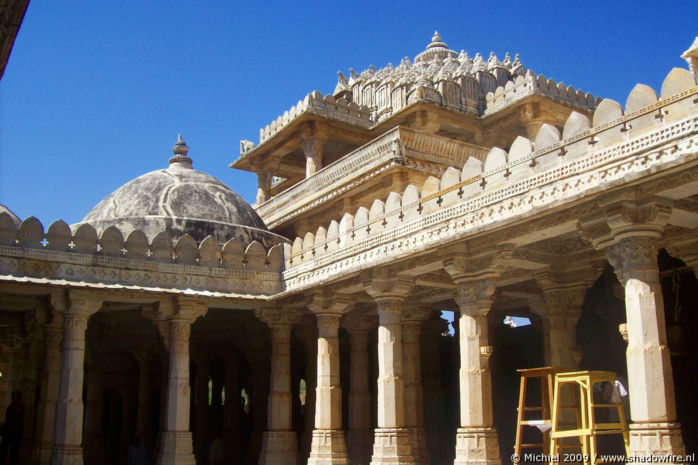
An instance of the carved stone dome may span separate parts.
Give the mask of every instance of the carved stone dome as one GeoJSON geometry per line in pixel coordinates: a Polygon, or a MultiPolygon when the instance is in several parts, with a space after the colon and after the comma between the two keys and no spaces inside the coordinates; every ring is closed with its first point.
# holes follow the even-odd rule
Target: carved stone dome
{"type": "Polygon", "coordinates": [[[129,182],[116,190],[94,207],[76,227],[83,223],[90,223],[99,233],[111,226],[116,226],[125,237],[134,229],[141,230],[151,239],[162,230],[167,230],[174,238],[189,233],[197,242],[212,234],[220,243],[235,237],[246,243],[257,240],[266,246],[278,242],[252,207],[235,192],[219,180],[205,173],[192,169],[192,159],[187,156],[188,148],[180,136],[173,149],[174,156],[170,158],[169,168],[149,172],[129,182]]]}

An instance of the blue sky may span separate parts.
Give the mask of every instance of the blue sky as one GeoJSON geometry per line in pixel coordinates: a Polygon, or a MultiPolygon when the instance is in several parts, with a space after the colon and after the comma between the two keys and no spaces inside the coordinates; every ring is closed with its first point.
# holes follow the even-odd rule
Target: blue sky
{"type": "Polygon", "coordinates": [[[22,218],[34,215],[47,226],[58,217],[76,223],[105,196],[124,183],[148,171],[165,167],[178,131],[184,135],[196,168],[217,176],[251,202],[257,186],[255,176],[227,168],[239,154],[239,139],[258,141],[259,130],[313,90],[330,93],[337,82],[336,71],[398,64],[404,56],[412,58],[426,46],[436,28],[450,48],[488,56],[491,50],[503,58],[505,52],[520,53],[524,66],[570,85],[623,103],[634,84],[641,81],[658,90],[664,77],[674,66],[686,67],[680,56],[698,34],[696,1],[560,2],[511,1],[501,2],[283,2],[267,3],[223,1],[189,2],[165,1],[31,1],[0,86],[0,203],[6,204],[22,218]]]}

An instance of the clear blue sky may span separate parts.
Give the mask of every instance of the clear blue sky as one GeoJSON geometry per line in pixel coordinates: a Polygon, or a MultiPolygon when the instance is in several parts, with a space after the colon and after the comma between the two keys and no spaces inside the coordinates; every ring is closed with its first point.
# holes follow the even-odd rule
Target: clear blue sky
{"type": "Polygon", "coordinates": [[[544,1],[432,2],[278,2],[266,4],[228,1],[31,1],[0,86],[0,203],[6,204],[22,218],[34,215],[47,226],[58,217],[76,223],[107,194],[140,174],[165,166],[178,132],[183,132],[196,168],[217,176],[251,202],[254,198],[256,179],[252,175],[227,168],[239,154],[239,139],[258,141],[259,130],[311,91],[332,92],[337,81],[336,71],[354,67],[358,72],[373,64],[379,68],[422,51],[437,28],[450,48],[488,56],[491,50],[503,59],[504,52],[519,53],[526,68],[623,104],[634,83],[643,82],[658,90],[670,68],[687,66],[679,56],[697,35],[698,3],[692,1],[562,2],[544,1]]]}

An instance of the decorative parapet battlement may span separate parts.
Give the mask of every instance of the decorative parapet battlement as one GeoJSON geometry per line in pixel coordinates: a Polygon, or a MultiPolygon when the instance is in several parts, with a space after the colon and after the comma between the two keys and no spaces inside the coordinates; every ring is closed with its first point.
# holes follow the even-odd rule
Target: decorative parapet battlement
{"type": "Polygon", "coordinates": [[[484,117],[495,113],[530,95],[539,95],[592,112],[602,100],[600,97],[595,98],[589,93],[585,93],[581,90],[576,90],[571,86],[565,86],[562,82],[557,83],[552,79],[547,79],[541,74],[537,76],[529,69],[524,76],[519,75],[513,80],[508,81],[505,86],[498,86],[494,92],[489,92],[485,98],[486,104],[484,112],[484,117]]]}
{"type": "Polygon", "coordinates": [[[366,260],[388,261],[427,249],[431,243],[435,246],[463,237],[486,226],[494,227],[509,219],[531,214],[550,205],[580,198],[583,193],[658,172],[663,166],[670,167],[687,157],[696,158],[698,126],[698,90],[691,74],[686,70],[674,69],[663,82],[660,100],[652,88],[638,83],[628,97],[625,110],[616,102],[606,99],[599,104],[591,121],[581,113],[573,112],[569,117],[561,134],[555,127],[543,124],[534,141],[519,136],[507,152],[495,146],[482,162],[472,156],[461,169],[448,168],[440,178],[429,177],[420,189],[411,184],[401,193],[392,192],[385,200],[376,199],[370,209],[361,206],[355,213],[345,213],[341,219],[295,240],[292,245],[285,244],[286,269],[284,276],[288,291],[300,289],[321,279],[336,279],[339,275],[365,268],[366,260]]]}
{"type": "Polygon", "coordinates": [[[63,220],[54,221],[45,233],[42,224],[34,217],[25,218],[18,227],[8,213],[0,213],[0,274],[48,279],[165,288],[201,290],[234,293],[269,295],[280,291],[283,265],[282,244],[277,244],[267,250],[257,240],[245,245],[236,237],[223,244],[218,243],[211,235],[198,244],[187,234],[175,239],[164,229],[150,241],[142,231],[136,230],[130,232],[125,240],[120,230],[113,226],[104,230],[101,235],[89,224],[82,224],[73,231],[63,220]]]}
{"type": "Polygon", "coordinates": [[[257,206],[257,211],[271,229],[283,222],[335,197],[378,174],[394,164],[415,166],[433,164],[442,166],[435,174],[439,174],[448,166],[463,165],[470,156],[482,160],[487,152],[480,147],[444,137],[427,134],[404,127],[398,127],[387,132],[377,139],[357,149],[334,163],[327,166],[319,171],[313,176],[305,179],[269,200],[257,206]]]}
{"type": "MultiPolygon", "coordinates": [[[[291,122],[303,114],[308,113],[323,116],[342,121],[358,126],[367,128],[371,126],[370,109],[365,106],[360,106],[341,97],[337,98],[331,95],[322,96],[321,92],[315,91],[308,94],[303,101],[300,101],[294,106],[264,128],[260,129],[260,144],[265,142],[291,122]]],[[[255,148],[253,146],[243,146],[241,143],[241,157],[255,148]]]]}

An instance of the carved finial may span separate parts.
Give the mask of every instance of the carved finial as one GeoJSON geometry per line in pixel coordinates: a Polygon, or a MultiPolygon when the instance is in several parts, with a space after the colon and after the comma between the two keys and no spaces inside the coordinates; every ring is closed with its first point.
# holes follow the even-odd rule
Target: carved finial
{"type": "Polygon", "coordinates": [[[431,41],[433,43],[442,42],[442,39],[438,31],[436,30],[434,33],[434,34],[431,41]]]}
{"type": "Polygon", "coordinates": [[[192,159],[187,156],[189,149],[186,143],[182,138],[181,132],[180,133],[176,142],[172,149],[174,156],[169,159],[169,162],[171,165],[176,163],[191,168],[192,164],[192,159]]]}

